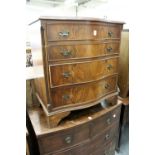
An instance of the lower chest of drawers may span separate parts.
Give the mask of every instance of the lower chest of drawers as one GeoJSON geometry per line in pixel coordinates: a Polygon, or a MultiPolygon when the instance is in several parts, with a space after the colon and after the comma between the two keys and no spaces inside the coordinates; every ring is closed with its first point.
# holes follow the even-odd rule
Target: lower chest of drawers
{"type": "Polygon", "coordinates": [[[115,142],[118,132],[119,121],[120,113],[120,106],[108,112],[93,119],[94,115],[90,115],[87,122],[81,125],[74,126],[74,127],[59,131],[55,132],[39,137],[38,138],[39,147],[41,155],[94,155],[100,155],[106,153],[104,154],[113,155],[109,153],[113,153],[115,149],[115,142]]]}

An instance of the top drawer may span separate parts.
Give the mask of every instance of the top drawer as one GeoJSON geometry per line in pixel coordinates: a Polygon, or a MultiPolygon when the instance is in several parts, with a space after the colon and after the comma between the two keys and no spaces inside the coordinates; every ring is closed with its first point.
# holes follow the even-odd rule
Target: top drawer
{"type": "Polygon", "coordinates": [[[118,107],[102,116],[103,117],[100,117],[93,121],[95,122],[92,123],[91,134],[92,137],[97,135],[107,127],[109,127],[119,121],[120,117],[121,108],[120,106],[118,107]]]}
{"type": "Polygon", "coordinates": [[[58,132],[50,134],[39,139],[39,143],[42,149],[42,152],[46,154],[47,153],[51,152],[55,152],[62,149],[62,150],[81,143],[81,142],[86,141],[89,139],[89,126],[86,122],[86,124],[76,127],[66,130],[61,131],[63,132],[58,132]]]}
{"type": "Polygon", "coordinates": [[[47,24],[47,39],[48,41],[52,41],[71,40],[100,40],[116,38],[120,38],[121,28],[121,26],[116,24],[108,24],[96,23],[84,22],[86,23],[78,22],[50,22],[48,23],[47,24]]]}

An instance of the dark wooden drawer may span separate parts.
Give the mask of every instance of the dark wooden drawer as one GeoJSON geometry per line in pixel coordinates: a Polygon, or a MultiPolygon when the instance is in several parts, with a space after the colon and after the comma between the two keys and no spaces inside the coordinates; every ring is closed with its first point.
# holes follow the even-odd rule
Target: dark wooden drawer
{"type": "Polygon", "coordinates": [[[53,66],[50,66],[50,76],[51,86],[56,86],[68,84],[72,84],[84,82],[92,81],[100,79],[106,76],[114,74],[118,72],[118,58],[116,57],[117,58],[104,59],[102,60],[90,61],[79,63],[65,64],[53,66]],[[54,75],[56,76],[53,76],[54,75]]]}
{"type": "Polygon", "coordinates": [[[115,142],[113,139],[112,141],[104,146],[98,147],[98,149],[97,149],[92,153],[88,155],[114,155],[115,153],[115,142]]]}
{"type": "Polygon", "coordinates": [[[92,23],[72,22],[66,22],[60,21],[62,22],[48,22],[47,25],[47,40],[49,41],[74,40],[103,40],[107,38],[120,38],[120,35],[121,29],[120,25],[114,24],[106,24],[92,23]]]}
{"type": "Polygon", "coordinates": [[[53,103],[53,108],[55,107],[63,106],[67,105],[67,106],[71,105],[76,105],[83,104],[81,105],[87,104],[94,101],[99,99],[111,92],[115,92],[116,90],[116,88],[117,76],[112,76],[101,80],[84,84],[80,85],[76,85],[68,87],[60,87],[51,89],[51,95],[53,103]]]}
{"type": "Polygon", "coordinates": [[[90,146],[88,141],[86,144],[82,144],[79,146],[73,148],[69,150],[58,153],[52,154],[48,154],[51,155],[89,155],[90,153],[90,149],[89,148],[90,146]]]}
{"type": "Polygon", "coordinates": [[[48,60],[51,61],[66,60],[73,59],[90,58],[96,57],[105,56],[113,54],[118,54],[119,52],[119,42],[115,41],[116,42],[97,43],[90,42],[86,44],[80,42],[76,42],[76,44],[70,43],[72,45],[69,45],[69,43],[65,43],[68,45],[64,45],[61,43],[49,44],[47,48],[48,52],[48,60]]]}
{"type": "Polygon", "coordinates": [[[92,137],[97,135],[101,133],[100,132],[104,131],[105,128],[110,126],[115,123],[119,121],[120,115],[121,107],[118,107],[112,111],[107,113],[107,114],[104,115],[99,118],[98,118],[92,122],[91,133],[91,135],[92,137]]]}
{"type": "Polygon", "coordinates": [[[106,150],[104,147],[104,146],[113,141],[113,144],[115,144],[116,136],[118,133],[118,129],[119,125],[118,122],[112,125],[112,126],[105,129],[103,133],[102,134],[102,129],[100,132],[100,134],[99,134],[95,137],[92,138],[90,146],[91,151],[93,155],[95,155],[95,153],[93,152],[99,151],[99,153],[102,148],[102,150],[106,150]]]}
{"type": "Polygon", "coordinates": [[[103,154],[108,155],[114,155],[111,153],[114,153],[115,149],[115,140],[114,133],[111,134],[112,137],[108,140],[104,140],[105,135],[104,134],[99,137],[96,138],[92,141],[87,142],[83,144],[80,144],[79,146],[71,148],[69,150],[61,151],[63,152],[54,153],[50,153],[47,155],[80,155],[78,154],[83,155],[105,155],[103,154]]]}
{"type": "Polygon", "coordinates": [[[77,147],[75,147],[69,150],[58,153],[54,153],[54,154],[52,153],[47,155],[114,155],[115,151],[115,142],[113,139],[112,141],[104,145],[103,144],[99,146],[95,149],[95,151],[91,149],[91,142],[81,145],[77,147]]]}
{"type": "Polygon", "coordinates": [[[45,153],[54,152],[56,151],[65,149],[71,147],[71,146],[79,144],[83,141],[85,141],[89,139],[89,128],[88,124],[85,124],[78,127],[73,128],[62,132],[53,133],[53,134],[45,136],[44,137],[39,139],[40,142],[39,143],[42,149],[42,152],[45,153]]]}

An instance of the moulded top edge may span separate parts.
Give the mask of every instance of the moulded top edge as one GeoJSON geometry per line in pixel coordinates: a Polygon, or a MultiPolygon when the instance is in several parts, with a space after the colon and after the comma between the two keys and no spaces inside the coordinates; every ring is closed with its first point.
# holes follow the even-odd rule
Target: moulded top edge
{"type": "Polygon", "coordinates": [[[100,18],[86,17],[67,17],[53,16],[42,16],[38,19],[43,20],[62,20],[60,21],[64,20],[79,21],[90,21],[103,22],[117,24],[125,24],[125,22],[119,21],[115,21],[107,20],[100,18]]]}

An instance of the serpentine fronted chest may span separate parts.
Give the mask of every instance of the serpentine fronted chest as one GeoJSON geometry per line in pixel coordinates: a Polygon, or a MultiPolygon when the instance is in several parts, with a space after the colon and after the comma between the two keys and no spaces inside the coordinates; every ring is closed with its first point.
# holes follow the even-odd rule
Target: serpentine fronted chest
{"type": "Polygon", "coordinates": [[[34,62],[34,66],[41,66],[43,70],[43,77],[35,79],[35,85],[36,95],[49,119],[49,122],[53,122],[51,126],[56,126],[62,118],[68,115],[70,111],[87,108],[95,105],[108,99],[110,99],[112,105],[116,104],[117,96],[118,92],[117,89],[118,67],[118,63],[121,33],[123,26],[123,22],[115,22],[92,18],[64,18],[42,17],[38,21],[30,25],[32,31],[31,36],[32,55],[34,62]]]}

